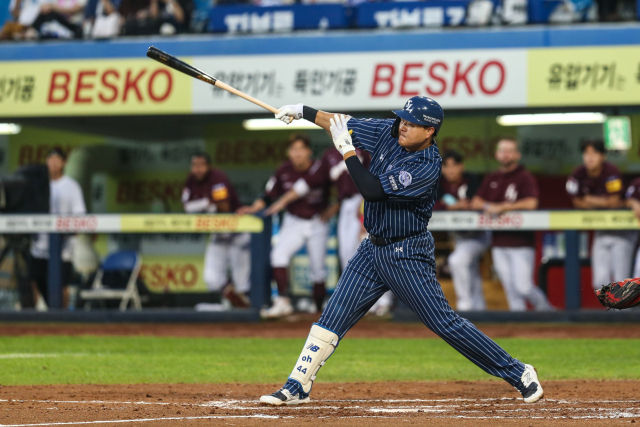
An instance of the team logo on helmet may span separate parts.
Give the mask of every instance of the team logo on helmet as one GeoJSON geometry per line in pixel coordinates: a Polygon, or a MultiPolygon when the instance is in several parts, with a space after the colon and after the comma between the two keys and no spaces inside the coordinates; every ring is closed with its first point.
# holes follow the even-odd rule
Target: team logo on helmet
{"type": "Polygon", "coordinates": [[[403,171],[401,171],[398,176],[398,178],[400,182],[405,188],[409,186],[412,182],[412,176],[409,172],[403,171]]]}
{"type": "Polygon", "coordinates": [[[413,110],[413,106],[411,98],[410,101],[409,99],[405,105],[404,109],[410,112],[414,111],[413,110]]]}

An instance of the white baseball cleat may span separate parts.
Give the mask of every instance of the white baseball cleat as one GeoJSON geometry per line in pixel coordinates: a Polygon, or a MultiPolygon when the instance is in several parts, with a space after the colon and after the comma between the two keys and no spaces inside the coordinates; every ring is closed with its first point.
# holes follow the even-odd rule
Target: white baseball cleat
{"type": "Polygon", "coordinates": [[[311,402],[309,397],[304,398],[300,398],[299,395],[294,396],[287,390],[283,388],[276,392],[270,395],[265,395],[261,396],[260,401],[262,403],[271,405],[275,406],[290,405],[297,405],[311,402]]]}
{"type": "Polygon", "coordinates": [[[261,310],[260,313],[261,318],[266,319],[273,319],[282,317],[287,316],[293,313],[294,309],[288,297],[277,296],[274,301],[273,305],[271,307],[261,310]]]}
{"type": "Polygon", "coordinates": [[[525,389],[522,393],[523,397],[525,403],[532,403],[536,402],[543,397],[544,393],[539,380],[537,376],[537,372],[535,368],[531,365],[525,364],[525,369],[523,375],[521,376],[521,380],[524,385],[525,389]]]}

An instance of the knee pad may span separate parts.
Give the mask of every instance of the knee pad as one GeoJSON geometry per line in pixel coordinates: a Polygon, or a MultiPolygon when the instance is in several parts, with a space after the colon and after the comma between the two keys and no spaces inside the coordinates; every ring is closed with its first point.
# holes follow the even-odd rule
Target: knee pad
{"type": "Polygon", "coordinates": [[[305,394],[310,392],[317,373],[334,351],[338,344],[340,338],[336,334],[326,329],[314,324],[311,329],[309,336],[289,378],[299,382],[305,394]]]}

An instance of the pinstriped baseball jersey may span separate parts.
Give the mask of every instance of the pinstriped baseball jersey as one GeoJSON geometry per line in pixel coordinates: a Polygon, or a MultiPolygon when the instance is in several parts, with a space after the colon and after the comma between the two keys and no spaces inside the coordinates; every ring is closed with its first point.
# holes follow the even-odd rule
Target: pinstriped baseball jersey
{"type": "MultiPolygon", "coordinates": [[[[394,120],[350,119],[348,125],[353,132],[352,139],[355,146],[365,149],[372,155],[370,171],[379,177],[386,193],[390,196],[388,201],[365,204],[365,226],[370,233],[384,238],[413,236],[398,242],[378,246],[368,239],[364,240],[347,265],[317,325],[335,333],[342,339],[384,293],[390,290],[407,306],[417,314],[423,323],[468,359],[489,374],[502,378],[522,392],[525,388],[520,378],[524,370],[524,364],[511,356],[472,324],[459,316],[451,309],[436,278],[433,237],[427,229],[438,185],[441,167],[441,161],[436,144],[417,152],[408,152],[398,144],[398,140],[389,134],[394,120]]],[[[290,378],[284,387],[292,393],[300,393],[300,384],[290,378]]]]}
{"type": "Polygon", "coordinates": [[[364,119],[351,118],[348,122],[349,129],[353,131],[352,138],[354,145],[367,151],[371,154],[370,172],[379,177],[385,192],[390,196],[386,202],[365,202],[364,217],[364,227],[370,234],[380,237],[389,238],[411,236],[426,232],[436,195],[441,168],[441,158],[436,143],[423,150],[411,152],[400,146],[397,138],[393,138],[390,133],[394,120],[364,119]]]}
{"type": "MultiPolygon", "coordinates": [[[[317,325],[335,333],[341,340],[384,293],[390,290],[408,307],[417,314],[423,323],[469,360],[489,374],[502,378],[523,393],[525,386],[520,379],[525,369],[524,364],[510,355],[468,321],[457,315],[450,307],[437,280],[433,238],[427,227],[433,205],[441,169],[441,161],[436,144],[417,152],[409,152],[400,147],[396,138],[389,134],[394,120],[350,119],[348,125],[353,132],[352,138],[354,145],[372,154],[371,172],[380,178],[389,201],[365,204],[365,226],[370,233],[384,238],[412,236],[403,240],[379,246],[367,239],[362,242],[357,252],[348,263],[317,325]]],[[[289,378],[284,388],[293,394],[305,394],[297,380],[289,378]]]]}

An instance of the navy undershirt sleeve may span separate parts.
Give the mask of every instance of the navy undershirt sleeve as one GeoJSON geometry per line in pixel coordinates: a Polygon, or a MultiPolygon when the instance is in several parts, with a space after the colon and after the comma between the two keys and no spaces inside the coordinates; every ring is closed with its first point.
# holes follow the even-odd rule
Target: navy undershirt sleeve
{"type": "Polygon", "coordinates": [[[349,172],[356,186],[366,202],[378,202],[386,200],[390,197],[385,191],[379,178],[374,175],[364,167],[357,156],[350,156],[345,162],[349,172]]]}

